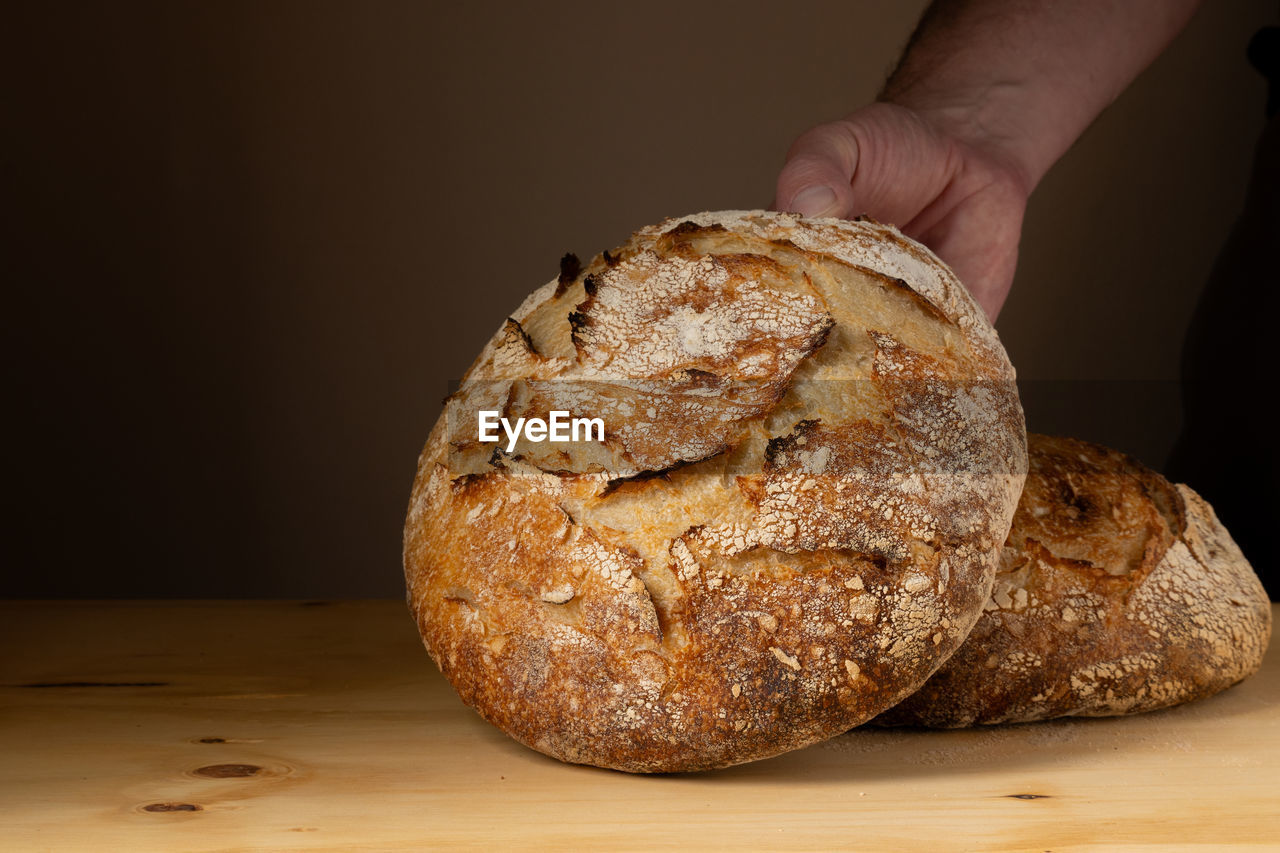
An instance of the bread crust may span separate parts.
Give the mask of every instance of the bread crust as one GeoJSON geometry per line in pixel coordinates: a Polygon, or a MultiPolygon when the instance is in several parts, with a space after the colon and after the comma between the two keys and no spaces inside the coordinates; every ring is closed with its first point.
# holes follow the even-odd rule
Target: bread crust
{"type": "Polygon", "coordinates": [[[1255,573],[1207,503],[1186,485],[1175,485],[1122,453],[1075,439],[1029,435],[1030,471],[989,602],[966,643],[919,691],[875,720],[877,724],[946,727],[1035,721],[1064,716],[1108,716],[1143,712],[1213,695],[1258,670],[1272,630],[1270,603],[1255,573]]]}
{"type": "Polygon", "coordinates": [[[963,641],[985,602],[1025,472],[1025,432],[1011,367],[987,319],[942,262],[886,225],[755,212],[700,213],[648,228],[583,266],[562,264],[562,275],[531,295],[491,340],[448,402],[419,460],[403,541],[408,598],[426,647],[464,700],[515,739],[558,759],[638,772],[699,770],[763,758],[818,741],[867,720],[913,690],[963,641]],[[512,415],[542,413],[553,405],[606,423],[606,442],[563,447],[523,442],[510,453],[476,441],[475,412],[486,407],[512,415]]]}

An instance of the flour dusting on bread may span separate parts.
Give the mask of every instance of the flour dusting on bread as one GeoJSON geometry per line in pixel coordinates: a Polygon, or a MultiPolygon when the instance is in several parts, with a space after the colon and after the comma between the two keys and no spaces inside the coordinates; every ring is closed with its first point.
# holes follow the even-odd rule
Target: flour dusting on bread
{"type": "Polygon", "coordinates": [[[569,265],[510,316],[470,370],[423,449],[404,536],[410,602],[428,649],[466,702],[520,741],[564,760],[644,772],[710,768],[765,757],[821,740],[870,718],[915,689],[961,642],[982,611],[1025,472],[1025,433],[1011,368],[990,324],[944,264],[887,225],[732,211],[669,220],[582,265],[569,265]],[[557,408],[604,421],[604,439],[564,446],[529,438],[507,450],[476,439],[476,411],[489,408],[515,420],[557,408]]]}
{"type": "Polygon", "coordinates": [[[1144,712],[1211,695],[1243,679],[1259,667],[1270,636],[1270,603],[1257,577],[1208,504],[1188,487],[1173,484],[1121,453],[1078,440],[1031,435],[1028,479],[984,614],[961,649],[917,693],[879,718],[877,722],[945,727],[1040,720],[1063,716],[1104,716],[1144,712]]]}

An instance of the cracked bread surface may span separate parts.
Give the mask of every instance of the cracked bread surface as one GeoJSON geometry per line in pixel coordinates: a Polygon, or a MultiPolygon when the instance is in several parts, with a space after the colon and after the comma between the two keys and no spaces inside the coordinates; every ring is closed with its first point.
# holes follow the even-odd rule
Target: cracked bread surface
{"type": "Polygon", "coordinates": [[[960,649],[919,691],[874,721],[879,724],[945,727],[1036,721],[1064,716],[1110,716],[1143,712],[1213,695],[1258,670],[1271,633],[1271,605],[1260,581],[1207,502],[1186,485],[1176,485],[1122,453],[1080,440],[1029,435],[1029,473],[991,595],[975,628],[960,649]]]}
{"type": "Polygon", "coordinates": [[[986,318],[946,266],[893,228],[869,221],[813,220],[759,211],[729,211],[667,220],[583,265],[566,258],[560,276],[528,297],[481,352],[434,428],[420,457],[405,529],[404,556],[409,603],[429,652],[465,701],[517,740],[558,759],[636,772],[695,771],[762,758],[804,746],[866,721],[916,688],[959,645],[982,610],[1025,475],[1025,431],[1011,366],[986,318]],[[520,439],[510,450],[477,440],[476,412],[543,418],[552,408],[604,421],[605,440],[556,445],[520,439]]]}

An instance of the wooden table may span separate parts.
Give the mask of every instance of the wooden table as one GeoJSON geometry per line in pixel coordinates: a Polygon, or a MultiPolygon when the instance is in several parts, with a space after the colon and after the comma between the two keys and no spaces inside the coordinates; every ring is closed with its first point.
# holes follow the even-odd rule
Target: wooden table
{"type": "Polygon", "coordinates": [[[1280,656],[1273,647],[1261,674],[1211,700],[1144,716],[947,732],[861,730],[777,759],[694,775],[643,777],[559,763],[519,746],[463,706],[424,652],[401,602],[155,602],[0,602],[0,849],[65,850],[654,848],[1067,850],[1280,845],[1280,656]]]}

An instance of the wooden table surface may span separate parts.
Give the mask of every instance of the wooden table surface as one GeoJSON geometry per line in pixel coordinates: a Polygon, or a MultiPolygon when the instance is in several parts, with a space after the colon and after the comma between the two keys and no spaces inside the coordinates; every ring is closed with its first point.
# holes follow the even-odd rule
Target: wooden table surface
{"type": "Polygon", "coordinates": [[[969,731],[860,730],[779,758],[697,775],[643,777],[558,763],[516,744],[462,705],[425,653],[401,602],[0,602],[0,848],[17,850],[424,849],[626,849],[689,848],[940,850],[1204,849],[1232,845],[1280,849],[1280,659],[1274,647],[1259,675],[1211,700],[1134,718],[1065,721],[969,731]]]}

